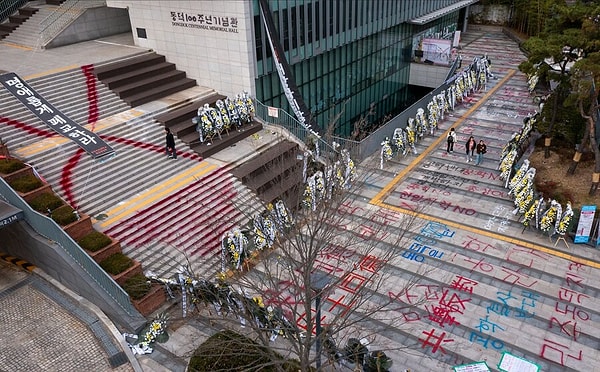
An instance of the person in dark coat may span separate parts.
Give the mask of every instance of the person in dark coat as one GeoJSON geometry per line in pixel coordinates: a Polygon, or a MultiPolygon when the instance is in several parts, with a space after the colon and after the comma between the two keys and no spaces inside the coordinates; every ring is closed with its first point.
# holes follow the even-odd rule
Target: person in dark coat
{"type": "Polygon", "coordinates": [[[471,162],[473,159],[474,153],[476,149],[476,142],[473,136],[470,136],[465,146],[466,150],[467,160],[467,162],[471,162]]]}
{"type": "Polygon", "coordinates": [[[166,136],[166,148],[165,150],[168,157],[173,159],[177,159],[177,154],[175,148],[175,142],[174,137],[169,128],[165,128],[166,136]]]}
{"type": "Polygon", "coordinates": [[[487,147],[483,140],[479,140],[481,141],[477,144],[476,150],[477,156],[476,161],[476,165],[480,165],[483,161],[484,155],[487,151],[487,147]]]}

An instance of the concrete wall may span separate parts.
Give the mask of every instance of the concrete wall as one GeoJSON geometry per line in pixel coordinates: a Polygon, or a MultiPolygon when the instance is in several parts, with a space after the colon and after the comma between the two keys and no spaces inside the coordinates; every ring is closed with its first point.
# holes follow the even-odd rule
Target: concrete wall
{"type": "Polygon", "coordinates": [[[176,64],[179,70],[183,70],[200,85],[210,87],[225,95],[232,96],[245,90],[255,95],[254,40],[252,18],[252,2],[236,0],[199,0],[189,1],[183,0],[163,1],[141,0],[107,0],[107,7],[128,8],[134,41],[136,45],[152,49],[165,56],[168,61],[176,64]],[[145,30],[146,38],[139,36],[137,28],[145,30]]]}
{"type": "Polygon", "coordinates": [[[70,24],[54,39],[45,48],[59,47],[57,46],[68,45],[83,41],[92,40],[112,35],[128,32],[131,30],[127,10],[114,8],[101,7],[87,9],[83,14],[70,24]]]}
{"type": "Polygon", "coordinates": [[[0,241],[4,242],[2,250],[7,253],[27,260],[37,266],[71,290],[98,306],[114,322],[131,331],[136,330],[145,324],[145,320],[139,313],[130,316],[125,312],[103,291],[98,289],[90,276],[69,257],[64,250],[55,243],[39,235],[24,221],[19,221],[0,229],[0,241]]]}
{"type": "Polygon", "coordinates": [[[449,70],[449,66],[440,66],[418,63],[410,63],[409,85],[421,86],[431,88],[435,88],[443,84],[448,74],[449,70]]]}
{"type": "Polygon", "coordinates": [[[488,5],[484,6],[479,4],[475,4],[470,6],[469,11],[469,23],[476,24],[499,25],[503,25],[507,24],[509,20],[510,12],[509,6],[505,5],[488,5]]]}

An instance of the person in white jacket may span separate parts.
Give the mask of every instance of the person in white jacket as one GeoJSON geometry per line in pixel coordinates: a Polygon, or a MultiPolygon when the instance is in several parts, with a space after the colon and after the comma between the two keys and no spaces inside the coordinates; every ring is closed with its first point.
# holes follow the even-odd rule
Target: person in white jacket
{"type": "Polygon", "coordinates": [[[451,128],[447,138],[447,153],[449,153],[453,152],[454,142],[455,144],[457,140],[457,136],[454,128],[451,128]]]}

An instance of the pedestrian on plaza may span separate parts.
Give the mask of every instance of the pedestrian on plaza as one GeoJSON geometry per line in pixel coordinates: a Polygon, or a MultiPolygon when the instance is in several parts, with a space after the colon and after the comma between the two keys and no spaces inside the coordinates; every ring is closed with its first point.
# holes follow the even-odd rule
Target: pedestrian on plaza
{"type": "Polygon", "coordinates": [[[449,153],[453,152],[453,148],[454,144],[457,140],[457,136],[454,128],[451,128],[447,138],[447,153],[449,153]]]}
{"type": "Polygon", "coordinates": [[[477,156],[476,161],[476,165],[480,165],[483,161],[484,155],[487,151],[487,147],[483,140],[480,140],[476,147],[476,152],[477,156]]]}
{"type": "Polygon", "coordinates": [[[473,136],[470,136],[465,146],[466,150],[467,160],[467,162],[471,162],[473,159],[474,153],[476,149],[476,142],[473,136]]]}
{"type": "Polygon", "coordinates": [[[175,142],[174,137],[169,128],[165,127],[166,137],[166,146],[165,150],[167,155],[170,159],[177,159],[177,156],[175,148],[175,142]]]}

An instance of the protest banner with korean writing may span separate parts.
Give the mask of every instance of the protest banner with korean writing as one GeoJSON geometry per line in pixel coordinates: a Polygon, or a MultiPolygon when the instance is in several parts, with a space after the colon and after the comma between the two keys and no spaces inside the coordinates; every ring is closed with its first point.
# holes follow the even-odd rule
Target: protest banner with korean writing
{"type": "Polygon", "coordinates": [[[114,153],[114,150],[96,134],[73,121],[48,102],[15,73],[7,73],[0,75],[0,83],[24,105],[49,127],[56,132],[67,138],[72,140],[94,158],[100,158],[114,153]]]}

